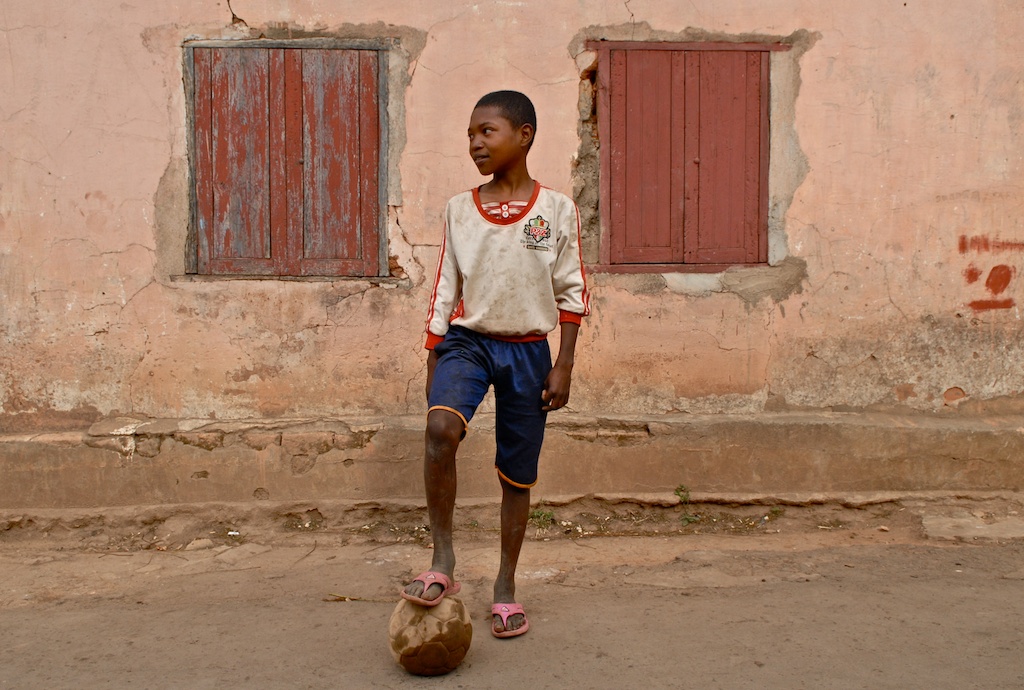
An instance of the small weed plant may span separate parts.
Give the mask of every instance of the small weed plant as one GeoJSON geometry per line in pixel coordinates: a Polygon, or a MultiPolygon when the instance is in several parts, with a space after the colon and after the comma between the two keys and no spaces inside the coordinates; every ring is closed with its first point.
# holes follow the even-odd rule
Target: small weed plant
{"type": "Polygon", "coordinates": [[[684,526],[700,521],[700,516],[689,512],[691,497],[690,488],[684,484],[681,484],[676,487],[674,493],[680,501],[680,505],[686,510],[680,518],[681,523],[684,526]]]}
{"type": "Polygon", "coordinates": [[[536,528],[540,530],[546,530],[554,524],[554,512],[550,510],[545,510],[541,508],[536,508],[531,510],[528,516],[528,522],[536,528]]]}

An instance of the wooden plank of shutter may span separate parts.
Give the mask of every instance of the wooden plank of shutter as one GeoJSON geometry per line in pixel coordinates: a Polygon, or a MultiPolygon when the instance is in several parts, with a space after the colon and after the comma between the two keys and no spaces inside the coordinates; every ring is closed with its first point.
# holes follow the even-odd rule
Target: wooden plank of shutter
{"type": "Polygon", "coordinates": [[[284,163],[286,184],[284,197],[287,210],[285,237],[279,263],[282,275],[298,276],[302,273],[301,259],[303,248],[303,232],[305,211],[303,129],[304,94],[303,89],[303,50],[288,49],[282,51],[284,55],[285,72],[283,85],[284,99],[284,118],[285,142],[278,156],[284,163]]]}
{"type": "Polygon", "coordinates": [[[625,52],[626,63],[624,87],[620,93],[625,102],[625,143],[624,168],[621,173],[621,187],[624,200],[624,223],[622,230],[624,241],[620,260],[626,262],[636,262],[641,260],[639,249],[643,247],[643,194],[645,189],[651,189],[654,185],[651,174],[646,165],[645,136],[645,126],[649,134],[656,126],[656,122],[646,122],[648,112],[644,110],[643,95],[650,89],[658,86],[645,82],[645,58],[625,52]]]}
{"type": "Polygon", "coordinates": [[[698,260],[696,239],[699,235],[700,203],[701,198],[700,175],[700,114],[702,105],[701,98],[701,69],[700,53],[688,52],[683,54],[685,78],[685,99],[683,160],[684,178],[684,208],[683,231],[684,261],[688,263],[694,263],[698,260]]]}
{"type": "Polygon", "coordinates": [[[275,267],[271,258],[270,135],[266,123],[276,115],[270,112],[270,54],[266,49],[248,48],[244,49],[215,49],[210,51],[209,108],[209,160],[196,162],[201,166],[206,165],[212,190],[210,216],[205,229],[209,272],[216,274],[274,274],[275,267]]]}
{"type": "Polygon", "coordinates": [[[269,72],[269,110],[267,119],[268,137],[270,148],[269,168],[270,182],[268,203],[270,207],[270,255],[273,265],[273,272],[278,275],[290,275],[294,273],[289,269],[287,247],[291,221],[289,213],[287,194],[287,163],[286,156],[288,136],[287,100],[285,87],[287,70],[286,51],[279,49],[268,50],[269,72]]]}
{"type": "Polygon", "coordinates": [[[608,139],[609,161],[608,172],[609,178],[611,238],[610,257],[611,263],[624,263],[624,249],[627,245],[627,213],[626,182],[627,177],[626,156],[627,152],[626,81],[626,51],[611,51],[609,58],[609,75],[607,82],[609,113],[609,135],[608,139]]]}
{"type": "Polygon", "coordinates": [[[212,165],[212,115],[211,108],[212,84],[212,50],[199,47],[193,51],[194,89],[194,168],[196,195],[196,228],[197,272],[201,274],[210,274],[210,265],[212,240],[213,196],[212,165]]]}
{"type": "Polygon", "coordinates": [[[745,85],[745,103],[744,142],[746,157],[744,164],[745,183],[742,243],[745,263],[767,262],[767,245],[769,130],[768,119],[769,97],[769,53],[762,51],[751,51],[746,54],[745,85]]]}
{"type": "Polygon", "coordinates": [[[376,275],[378,259],[377,233],[378,123],[377,51],[341,50],[304,50],[302,66],[303,103],[302,131],[303,169],[303,219],[301,269],[302,275],[376,275]]]}
{"type": "MultiPolygon", "coordinates": [[[[669,143],[672,137],[669,100],[671,95],[671,54],[663,51],[650,52],[640,72],[643,79],[633,82],[640,92],[638,96],[642,104],[641,123],[642,158],[644,186],[638,190],[641,201],[640,212],[640,237],[639,254],[648,261],[670,260],[671,255],[662,250],[671,246],[670,212],[672,203],[670,193],[671,163],[669,143]]],[[[642,53],[635,53],[633,57],[639,58],[642,53]]]]}
{"type": "Polygon", "coordinates": [[[716,51],[695,51],[687,55],[688,77],[699,80],[699,111],[697,115],[696,174],[697,218],[690,218],[684,237],[686,262],[715,264],[748,263],[762,260],[761,238],[766,231],[766,205],[764,168],[767,131],[764,127],[767,104],[765,96],[764,62],[760,52],[716,51]]]}
{"type": "Polygon", "coordinates": [[[360,132],[359,189],[360,211],[360,251],[363,262],[361,275],[372,276],[378,274],[380,266],[380,245],[378,231],[384,229],[378,227],[380,220],[380,106],[380,54],[376,51],[360,51],[360,75],[359,94],[360,132]]]}
{"type": "MultiPolygon", "coordinates": [[[[758,155],[757,166],[759,173],[757,183],[757,208],[752,210],[753,217],[749,219],[747,246],[748,261],[763,263],[768,262],[768,236],[770,135],[769,111],[770,105],[770,54],[766,52],[757,52],[750,55],[757,58],[756,65],[752,65],[747,78],[757,75],[756,84],[748,81],[748,93],[753,92],[757,94],[756,107],[751,107],[754,103],[754,98],[748,99],[748,137],[756,126],[758,142],[758,155]]],[[[754,170],[754,163],[750,162],[750,169],[754,170]]]]}
{"type": "Polygon", "coordinates": [[[686,146],[688,99],[685,65],[685,53],[676,51],[672,53],[671,82],[671,116],[669,149],[671,158],[670,202],[671,206],[670,224],[671,230],[671,247],[670,262],[681,263],[685,260],[684,247],[684,225],[687,212],[686,205],[686,182],[687,162],[685,150],[686,146]]]}

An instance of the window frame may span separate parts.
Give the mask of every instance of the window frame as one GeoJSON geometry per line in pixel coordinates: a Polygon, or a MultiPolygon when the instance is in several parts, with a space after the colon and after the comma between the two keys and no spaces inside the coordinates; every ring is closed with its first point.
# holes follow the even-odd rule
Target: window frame
{"type": "Polygon", "coordinates": [[[188,191],[189,217],[185,245],[184,269],[187,275],[212,279],[229,279],[323,280],[364,279],[385,278],[390,276],[387,229],[388,219],[389,121],[388,117],[389,93],[389,55],[396,42],[391,38],[367,39],[302,38],[290,39],[193,40],[183,43],[183,79],[186,113],[186,135],[188,170],[188,191]],[[200,271],[200,208],[197,190],[197,155],[196,86],[195,49],[242,49],[246,48],[298,50],[346,50],[373,51],[377,53],[377,112],[376,235],[376,273],[340,272],[290,273],[272,272],[268,273],[200,271]]]}
{"type": "Polygon", "coordinates": [[[793,46],[783,43],[708,41],[701,42],[651,41],[619,41],[591,40],[586,42],[586,49],[597,52],[596,89],[597,132],[599,143],[599,222],[600,226],[597,270],[606,273],[717,273],[733,267],[760,267],[768,264],[770,158],[771,120],[771,53],[790,50],[793,46]],[[679,53],[713,51],[762,52],[761,97],[763,101],[760,126],[761,133],[759,167],[760,180],[758,206],[758,262],[687,263],[686,252],[679,262],[653,263],[630,263],[614,260],[612,244],[619,239],[621,232],[613,219],[612,160],[612,124],[613,104],[611,100],[612,51],[666,51],[679,53]]]}

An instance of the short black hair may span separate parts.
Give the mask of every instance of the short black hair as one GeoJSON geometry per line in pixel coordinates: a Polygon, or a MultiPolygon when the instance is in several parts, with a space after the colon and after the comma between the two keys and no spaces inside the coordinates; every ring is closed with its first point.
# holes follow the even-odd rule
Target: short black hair
{"type": "Polygon", "coordinates": [[[518,128],[525,124],[529,124],[536,132],[537,124],[536,112],[532,102],[526,95],[517,91],[504,90],[488,93],[477,102],[475,108],[486,107],[494,107],[498,109],[503,117],[510,121],[514,128],[518,128]]]}

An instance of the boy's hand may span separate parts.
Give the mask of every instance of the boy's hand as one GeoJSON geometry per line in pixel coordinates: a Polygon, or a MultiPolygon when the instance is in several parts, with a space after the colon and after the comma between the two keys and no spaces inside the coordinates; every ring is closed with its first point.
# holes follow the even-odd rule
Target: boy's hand
{"type": "Polygon", "coordinates": [[[430,350],[428,355],[427,366],[427,376],[425,390],[426,398],[428,402],[434,374],[438,358],[438,356],[434,350],[430,350]]]}
{"type": "Polygon", "coordinates": [[[546,404],[541,409],[546,412],[564,407],[569,399],[575,347],[579,325],[571,322],[561,323],[559,352],[552,369],[546,378],[544,388],[541,397],[546,404]]]}
{"type": "Polygon", "coordinates": [[[569,399],[572,365],[561,365],[556,363],[546,378],[544,389],[541,395],[543,401],[547,404],[542,407],[542,411],[550,411],[558,409],[566,405],[569,399]]]}

